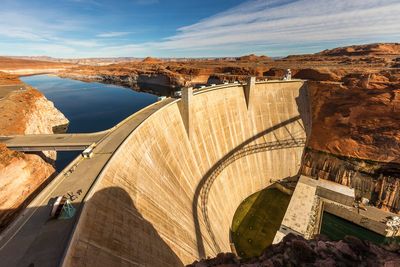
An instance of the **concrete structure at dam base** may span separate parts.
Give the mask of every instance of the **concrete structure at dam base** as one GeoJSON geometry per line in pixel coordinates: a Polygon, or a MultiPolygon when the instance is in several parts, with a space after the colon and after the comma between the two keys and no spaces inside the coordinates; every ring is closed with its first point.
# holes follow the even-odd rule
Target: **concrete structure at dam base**
{"type": "Polygon", "coordinates": [[[321,232],[322,213],[326,212],[330,213],[383,236],[389,237],[400,236],[400,232],[387,225],[387,216],[393,217],[397,215],[377,209],[379,208],[368,206],[367,208],[361,209],[354,206],[355,202],[355,194],[354,189],[331,181],[322,179],[316,180],[306,176],[301,175],[298,181],[280,228],[276,234],[273,243],[278,243],[289,233],[302,236],[307,239],[310,239],[321,232]]]}

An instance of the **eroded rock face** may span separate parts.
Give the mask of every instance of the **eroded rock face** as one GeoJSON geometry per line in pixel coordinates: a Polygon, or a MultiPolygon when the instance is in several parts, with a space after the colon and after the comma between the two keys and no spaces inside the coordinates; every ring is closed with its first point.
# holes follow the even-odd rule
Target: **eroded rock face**
{"type": "Polygon", "coordinates": [[[42,159],[39,155],[31,154],[26,154],[9,150],[2,144],[0,144],[0,186],[1,190],[0,199],[0,231],[13,219],[15,215],[24,205],[29,200],[30,196],[44,184],[48,178],[54,174],[55,170],[53,166],[42,159]]]}
{"type": "Polygon", "coordinates": [[[312,107],[312,119],[313,123],[309,146],[313,149],[323,151],[334,154],[357,158],[379,161],[400,163],[400,134],[399,130],[400,118],[400,89],[393,86],[386,86],[382,88],[375,89],[371,89],[363,87],[349,87],[338,84],[322,83],[314,83],[310,82],[309,84],[312,107]]]}
{"type": "MultiPolygon", "coordinates": [[[[1,190],[0,199],[0,230],[4,228],[12,219],[15,215],[30,199],[37,190],[47,182],[55,174],[55,170],[51,162],[56,159],[56,152],[45,152],[42,154],[26,154],[9,150],[4,145],[0,144],[0,186],[1,190]]],[[[53,128],[57,126],[68,124],[68,121],[63,114],[54,107],[53,103],[45,98],[45,96],[35,89],[29,88],[26,90],[18,90],[10,93],[0,100],[0,135],[27,134],[46,134],[53,133],[53,128]]],[[[14,81],[21,83],[18,78],[14,78],[14,81]]]]}
{"type": "Polygon", "coordinates": [[[53,102],[49,101],[46,97],[42,95],[42,96],[37,98],[33,104],[34,106],[31,112],[27,114],[25,129],[24,134],[45,134],[54,133],[56,127],[64,125],[68,125],[69,122],[67,118],[54,106],[53,102]]]}
{"type": "Polygon", "coordinates": [[[384,266],[400,266],[400,251],[398,245],[386,248],[373,244],[368,241],[363,241],[355,237],[347,236],[343,240],[337,241],[330,241],[321,235],[309,241],[289,233],[280,243],[268,247],[261,256],[247,260],[241,260],[231,253],[220,253],[214,258],[205,260],[197,261],[187,267],[204,267],[213,266],[226,267],[228,266],[233,267],[238,266],[247,267],[266,266],[264,267],[293,266],[322,266],[326,267],[331,266],[369,266],[373,267],[384,266]]]}
{"type": "Polygon", "coordinates": [[[355,197],[358,199],[365,198],[369,200],[369,204],[390,212],[399,213],[400,209],[400,178],[398,174],[400,169],[400,164],[396,163],[388,163],[345,157],[314,150],[308,148],[305,152],[301,172],[304,175],[316,178],[329,180],[355,189],[355,197]]]}

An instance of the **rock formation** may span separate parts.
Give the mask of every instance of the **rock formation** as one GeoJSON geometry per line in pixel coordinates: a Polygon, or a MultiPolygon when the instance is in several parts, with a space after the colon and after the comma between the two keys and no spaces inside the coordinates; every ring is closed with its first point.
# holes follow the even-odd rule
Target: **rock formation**
{"type": "Polygon", "coordinates": [[[317,54],[319,55],[334,56],[367,56],[380,55],[378,56],[387,55],[396,55],[400,54],[400,43],[376,43],[374,44],[360,45],[356,45],[344,47],[335,48],[330,50],[325,50],[317,54]]]}
{"type": "Polygon", "coordinates": [[[289,234],[279,243],[268,247],[261,256],[247,260],[241,260],[231,253],[220,253],[214,258],[205,260],[197,261],[187,267],[206,267],[210,266],[221,267],[234,267],[238,266],[247,267],[263,266],[268,267],[291,266],[318,266],[322,267],[347,266],[368,266],[372,267],[385,266],[400,266],[400,250],[398,245],[394,245],[386,248],[376,245],[367,241],[363,241],[355,237],[347,236],[343,240],[337,241],[330,241],[323,236],[318,236],[314,239],[310,240],[306,240],[301,237],[289,234]]]}
{"type": "Polygon", "coordinates": [[[304,154],[302,170],[302,174],[319,179],[324,179],[332,181],[354,188],[357,199],[365,198],[370,200],[369,204],[394,213],[399,213],[400,209],[400,180],[398,176],[398,172],[400,165],[396,163],[386,163],[377,161],[363,160],[358,158],[346,157],[335,154],[327,153],[308,148],[304,154]]]}
{"type": "Polygon", "coordinates": [[[225,81],[244,81],[249,75],[262,77],[267,68],[263,63],[272,61],[266,57],[257,57],[262,62],[251,60],[238,61],[216,60],[200,60],[183,62],[169,61],[161,61],[157,59],[147,58],[141,62],[135,62],[115,64],[104,66],[80,66],[69,69],[60,73],[60,77],[65,77],[87,81],[94,81],[119,84],[136,89],[140,89],[141,85],[147,86],[150,85],[178,88],[185,86],[195,86],[210,83],[221,83],[225,81]]]}
{"type": "Polygon", "coordinates": [[[0,186],[1,190],[0,203],[0,231],[13,219],[16,214],[30,199],[36,190],[38,190],[45,184],[46,180],[54,174],[55,170],[53,166],[45,161],[41,156],[34,154],[26,154],[9,150],[2,144],[0,144],[0,186]]]}
{"type": "Polygon", "coordinates": [[[251,55],[247,55],[236,58],[236,60],[241,61],[260,61],[273,60],[267,56],[264,55],[258,56],[254,54],[249,54],[251,55]]]}
{"type": "Polygon", "coordinates": [[[147,57],[142,61],[143,63],[154,64],[160,63],[163,61],[156,58],[148,57],[147,57]]]}

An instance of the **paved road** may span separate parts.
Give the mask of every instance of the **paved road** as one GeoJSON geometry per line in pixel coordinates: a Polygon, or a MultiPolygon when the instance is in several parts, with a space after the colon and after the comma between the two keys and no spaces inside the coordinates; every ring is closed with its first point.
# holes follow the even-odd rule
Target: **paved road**
{"type": "Polygon", "coordinates": [[[167,105],[174,101],[174,99],[167,99],[156,103],[138,112],[108,132],[98,143],[94,150],[94,154],[93,158],[87,159],[80,157],[76,159],[51,182],[29,205],[20,215],[9,228],[0,235],[0,266],[58,266],[69,241],[75,223],[78,219],[78,215],[83,206],[85,197],[87,193],[96,180],[102,170],[113,154],[131,132],[147,118],[162,107],[167,105]],[[77,214],[74,218],[67,220],[50,220],[49,216],[51,209],[51,201],[54,197],[67,194],[69,192],[77,198],[71,201],[77,209],[77,214]]]}
{"type": "Polygon", "coordinates": [[[0,85],[0,101],[3,98],[7,97],[9,93],[20,90],[26,90],[26,88],[24,84],[19,84],[15,85],[0,85]]]}
{"type": "Polygon", "coordinates": [[[0,143],[4,143],[8,148],[19,151],[46,151],[51,150],[62,151],[83,150],[91,144],[99,141],[107,135],[108,131],[93,133],[73,134],[48,134],[26,135],[4,136],[0,136],[0,143]]]}

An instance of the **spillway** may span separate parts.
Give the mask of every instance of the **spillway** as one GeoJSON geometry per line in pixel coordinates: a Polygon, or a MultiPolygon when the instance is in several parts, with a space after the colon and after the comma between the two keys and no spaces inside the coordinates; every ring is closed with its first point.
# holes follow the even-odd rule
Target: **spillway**
{"type": "Polygon", "coordinates": [[[89,193],[63,260],[63,266],[180,266],[206,256],[213,256],[222,251],[230,251],[229,229],[236,209],[245,198],[278,180],[297,175],[306,141],[311,127],[310,108],[305,80],[270,81],[209,87],[187,95],[158,110],[133,131],[115,153],[104,169],[89,193]]]}

